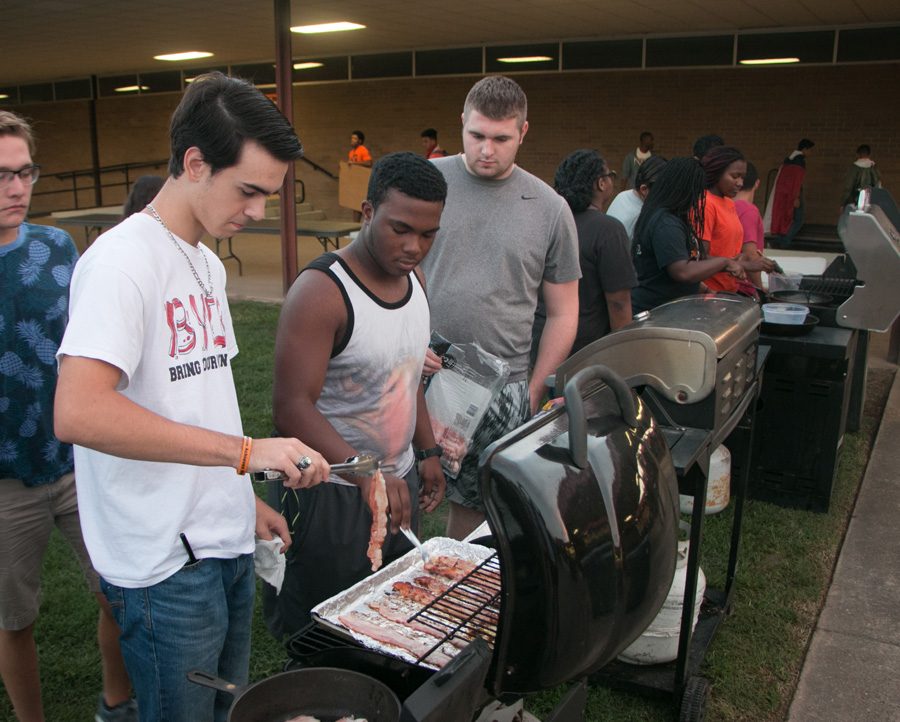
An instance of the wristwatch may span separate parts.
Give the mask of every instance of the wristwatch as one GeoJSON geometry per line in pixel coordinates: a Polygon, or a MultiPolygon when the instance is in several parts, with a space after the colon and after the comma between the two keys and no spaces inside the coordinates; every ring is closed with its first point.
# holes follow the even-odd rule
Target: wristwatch
{"type": "Polygon", "coordinates": [[[443,453],[443,448],[439,445],[426,449],[413,451],[416,461],[423,461],[428,458],[433,457],[441,457],[443,453]]]}

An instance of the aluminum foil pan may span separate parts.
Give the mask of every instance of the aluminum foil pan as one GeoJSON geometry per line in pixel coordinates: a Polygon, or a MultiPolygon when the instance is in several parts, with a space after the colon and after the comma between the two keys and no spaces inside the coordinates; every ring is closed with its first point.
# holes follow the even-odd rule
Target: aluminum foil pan
{"type": "MultiPolygon", "coordinates": [[[[316,605],[311,611],[313,618],[321,624],[341,635],[351,637],[367,648],[410,662],[437,669],[437,665],[431,664],[426,660],[419,662],[417,657],[403,649],[385,644],[368,636],[347,628],[340,622],[339,617],[350,611],[362,611],[370,613],[366,602],[386,594],[396,581],[411,581],[425,571],[421,555],[417,549],[413,550],[351,587],[316,605]]],[[[443,537],[435,537],[423,542],[423,546],[431,556],[448,555],[478,564],[494,554],[494,549],[443,537]]],[[[407,628],[397,625],[403,634],[416,634],[407,628]]],[[[450,652],[450,645],[444,644],[443,648],[450,652]]]]}

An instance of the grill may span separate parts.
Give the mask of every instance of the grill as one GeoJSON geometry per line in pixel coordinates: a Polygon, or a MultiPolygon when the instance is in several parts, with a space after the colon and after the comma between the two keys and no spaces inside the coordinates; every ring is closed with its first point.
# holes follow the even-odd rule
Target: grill
{"type": "MultiPolygon", "coordinates": [[[[482,456],[479,472],[490,535],[477,541],[492,548],[482,565],[408,620],[438,630],[442,637],[434,646],[472,641],[448,666],[437,672],[425,669],[431,650],[412,663],[364,648],[338,630],[323,629],[321,620],[294,635],[287,645],[293,667],[328,664],[359,670],[389,684],[405,702],[406,719],[461,722],[491,700],[508,701],[565,683],[575,683],[554,714],[578,718],[587,679],[608,680],[616,656],[641,634],[660,609],[674,574],[679,490],[695,495],[695,523],[689,560],[687,623],[678,662],[660,673],[679,703],[729,603],[737,550],[736,535],[725,594],[711,590],[704,606],[706,622],[692,635],[690,622],[697,574],[709,454],[721,439],[738,432],[756,394],[758,309],[748,300],[706,296],[658,309],[628,328],[583,349],[557,370],[558,385],[565,390],[566,403],[532,420],[491,446],[482,456]],[[449,678],[462,689],[447,691],[449,678]]],[[[735,513],[735,535],[739,534],[740,512],[735,513]]]]}
{"type": "Polygon", "coordinates": [[[863,197],[862,210],[848,210],[837,227],[847,254],[836,257],[821,276],[803,276],[801,290],[830,295],[830,303],[810,304],[810,313],[819,319],[818,327],[802,337],[786,338],[764,335],[762,339],[771,349],[760,398],[759,429],[752,454],[752,497],[785,506],[824,512],[828,510],[845,431],[856,431],[860,426],[865,395],[869,330],[884,330],[890,327],[900,310],[900,288],[895,281],[900,275],[900,237],[891,219],[897,220],[897,209],[887,192],[876,188],[871,204],[863,197]]]}

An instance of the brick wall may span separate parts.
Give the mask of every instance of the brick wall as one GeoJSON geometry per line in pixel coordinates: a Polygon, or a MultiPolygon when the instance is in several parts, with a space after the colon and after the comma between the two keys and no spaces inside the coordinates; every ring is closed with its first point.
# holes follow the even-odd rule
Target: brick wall
{"type": "MultiPolygon", "coordinates": [[[[688,155],[695,137],[714,131],[744,151],[764,175],[793,149],[802,136],[817,142],[807,168],[807,221],[814,223],[835,223],[842,182],[858,144],[869,142],[886,186],[900,197],[900,96],[900,64],[844,66],[629,71],[522,75],[516,77],[528,94],[530,130],[518,158],[522,166],[548,181],[564,155],[579,147],[597,147],[617,169],[644,129],[654,132],[657,152],[667,156],[688,155]]],[[[367,134],[367,145],[376,157],[395,150],[421,151],[419,132],[426,127],[437,127],[441,143],[450,153],[461,150],[459,115],[466,92],[476,78],[409,79],[298,86],[294,87],[294,120],[308,157],[336,173],[339,161],[346,157],[351,129],[360,128],[367,134]]],[[[166,128],[177,94],[99,100],[97,106],[100,160],[103,164],[156,159],[167,155],[166,128]]],[[[37,121],[40,138],[39,158],[46,168],[90,167],[87,102],[29,105],[20,110],[37,121]]],[[[299,163],[298,174],[307,184],[307,198],[334,218],[349,218],[349,211],[337,207],[337,182],[299,163]]]]}

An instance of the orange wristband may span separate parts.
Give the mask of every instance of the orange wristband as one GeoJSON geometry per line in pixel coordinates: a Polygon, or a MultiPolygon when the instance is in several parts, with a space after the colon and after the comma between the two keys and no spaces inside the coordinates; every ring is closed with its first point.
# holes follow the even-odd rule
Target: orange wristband
{"type": "Polygon", "coordinates": [[[240,477],[246,474],[249,464],[253,441],[251,437],[244,436],[243,439],[239,461],[237,468],[237,473],[240,477]]]}

